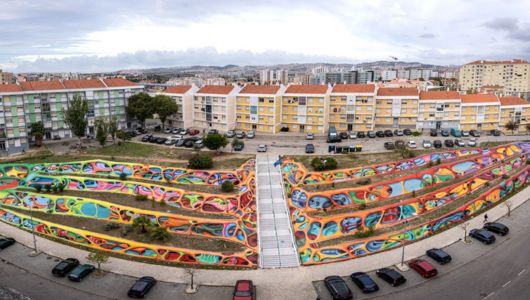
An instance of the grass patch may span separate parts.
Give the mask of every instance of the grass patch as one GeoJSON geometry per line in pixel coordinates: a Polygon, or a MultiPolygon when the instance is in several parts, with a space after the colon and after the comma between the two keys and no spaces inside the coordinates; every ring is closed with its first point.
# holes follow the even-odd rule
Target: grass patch
{"type": "Polygon", "coordinates": [[[487,141],[485,142],[481,142],[479,147],[494,147],[506,144],[508,144],[516,142],[522,142],[520,141],[487,141]]]}

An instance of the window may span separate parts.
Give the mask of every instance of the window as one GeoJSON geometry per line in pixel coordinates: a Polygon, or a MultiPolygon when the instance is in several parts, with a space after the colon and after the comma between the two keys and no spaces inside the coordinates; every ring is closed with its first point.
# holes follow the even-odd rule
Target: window
{"type": "Polygon", "coordinates": [[[294,120],[298,120],[297,116],[292,116],[293,121],[294,120]]]}
{"type": "Polygon", "coordinates": [[[336,97],[332,97],[331,96],[330,101],[336,101],[336,97]]]}
{"type": "Polygon", "coordinates": [[[406,118],[401,118],[400,122],[406,122],[406,118]]]}
{"type": "Polygon", "coordinates": [[[282,119],[286,120],[284,119],[287,119],[287,115],[284,115],[283,114],[282,119]]]}
{"type": "Polygon", "coordinates": [[[386,122],[392,122],[392,119],[390,118],[386,118],[386,122]]]}
{"type": "Polygon", "coordinates": [[[412,113],[417,113],[417,109],[412,109],[412,113]]]}
{"type": "Polygon", "coordinates": [[[462,121],[465,121],[466,119],[465,115],[464,117],[463,115],[461,118],[462,121]]]}
{"type": "Polygon", "coordinates": [[[272,107],[267,110],[270,112],[274,112],[274,107],[273,109],[272,107]]]}
{"type": "Polygon", "coordinates": [[[505,122],[505,118],[501,118],[500,121],[501,122],[505,122]]]}
{"type": "Polygon", "coordinates": [[[274,103],[274,98],[269,98],[269,103],[274,103]]]}
{"type": "Polygon", "coordinates": [[[495,110],[499,110],[499,106],[495,106],[494,108],[495,110]]]}
{"type": "Polygon", "coordinates": [[[505,109],[501,110],[501,114],[505,114],[505,110],[503,110],[505,109]]]}
{"type": "Polygon", "coordinates": [[[460,108],[460,104],[455,104],[455,108],[460,108]]]}
{"type": "Polygon", "coordinates": [[[346,124],[342,123],[340,124],[340,128],[345,128],[346,126],[346,124]]]}
{"type": "Polygon", "coordinates": [[[264,111],[264,107],[259,107],[259,111],[263,112],[264,111]]]}
{"type": "Polygon", "coordinates": [[[325,119],[322,117],[318,117],[318,121],[322,121],[325,119]]]}
{"type": "Polygon", "coordinates": [[[376,113],[381,113],[381,109],[376,109],[376,113]]]}
{"type": "Polygon", "coordinates": [[[375,122],[379,122],[382,120],[379,118],[375,118],[375,122]]]}
{"type": "Polygon", "coordinates": [[[312,125],[307,125],[307,129],[310,130],[312,129],[312,125]]]}
{"type": "Polygon", "coordinates": [[[491,110],[490,109],[490,106],[486,106],[485,109],[487,111],[491,110]]]}
{"type": "Polygon", "coordinates": [[[403,104],[407,104],[407,100],[402,100],[401,103],[403,104]]]}
{"type": "Polygon", "coordinates": [[[381,102],[383,101],[380,100],[376,100],[376,104],[383,104],[381,102]]]}
{"type": "Polygon", "coordinates": [[[324,103],[324,101],[325,103],[324,98],[319,98],[319,103],[324,103]]]}
{"type": "Polygon", "coordinates": [[[237,97],[237,102],[241,102],[241,97],[237,97]]]}
{"type": "Polygon", "coordinates": [[[387,113],[391,113],[393,111],[391,109],[387,109],[386,112],[387,113]]]}
{"type": "Polygon", "coordinates": [[[359,124],[355,124],[355,128],[358,129],[362,128],[361,127],[361,125],[359,124]]]}
{"type": "Polygon", "coordinates": [[[406,113],[407,111],[407,109],[403,109],[402,108],[401,113],[406,113]]]}
{"type": "Polygon", "coordinates": [[[392,104],[392,100],[387,100],[387,104],[392,104]]]}
{"type": "Polygon", "coordinates": [[[476,111],[477,109],[478,108],[474,106],[472,107],[471,108],[472,111],[476,111]]]}
{"type": "Polygon", "coordinates": [[[416,104],[419,102],[417,100],[413,100],[413,104],[417,105],[416,104]]]}
{"type": "Polygon", "coordinates": [[[268,117],[268,118],[269,121],[273,121],[275,119],[272,117],[268,117]]]}
{"type": "Polygon", "coordinates": [[[273,126],[268,126],[268,130],[273,130],[273,126]]]}
{"type": "Polygon", "coordinates": [[[259,98],[259,103],[264,103],[264,98],[259,98]]]}
{"type": "Polygon", "coordinates": [[[260,116],[258,117],[260,121],[263,121],[264,119],[264,117],[262,116],[260,116]]]}
{"type": "Polygon", "coordinates": [[[246,128],[250,128],[250,124],[246,123],[245,126],[246,128]]]}
{"type": "Polygon", "coordinates": [[[425,104],[420,104],[419,108],[420,106],[420,109],[424,109],[425,108],[425,104]]]}
{"type": "Polygon", "coordinates": [[[317,126],[318,130],[321,130],[319,131],[323,130],[323,126],[318,126],[318,128],[317,126]]]}
{"type": "Polygon", "coordinates": [[[372,106],[368,106],[367,109],[368,111],[372,111],[373,109],[373,107],[372,106]]]}
{"type": "Polygon", "coordinates": [[[347,97],[343,96],[341,97],[341,101],[345,102],[346,100],[347,102],[347,97]]]}
{"type": "Polygon", "coordinates": [[[298,127],[298,125],[294,124],[296,125],[292,125],[293,130],[294,129],[297,129],[298,127]]]}
{"type": "Polygon", "coordinates": [[[476,118],[476,116],[471,116],[471,120],[475,120],[476,118]]]}
{"type": "Polygon", "coordinates": [[[264,126],[263,125],[259,125],[258,128],[260,129],[264,129],[264,126]]]}
{"type": "MultiPolygon", "coordinates": [[[[308,121],[312,121],[313,119],[313,117],[312,116],[308,116],[307,119],[308,121]]],[[[334,116],[333,115],[333,117],[334,117],[334,116]]]]}
{"type": "Polygon", "coordinates": [[[488,124],[484,124],[483,127],[486,128],[490,126],[488,124]]]}
{"type": "Polygon", "coordinates": [[[430,106],[430,108],[434,108],[437,106],[433,103],[431,103],[430,106]]]}
{"type": "Polygon", "coordinates": [[[288,110],[286,106],[283,106],[283,111],[287,111],[288,110]]]}
{"type": "Polygon", "coordinates": [[[475,124],[471,124],[470,127],[472,129],[474,129],[476,127],[475,124]]]}
{"type": "MultiPolygon", "coordinates": [[[[237,110],[241,110],[241,106],[237,106],[237,110]]],[[[197,108],[197,107],[196,106],[196,108],[197,108]]]]}
{"type": "Polygon", "coordinates": [[[489,119],[490,117],[490,115],[485,115],[485,119],[489,119]]]}
{"type": "Polygon", "coordinates": [[[454,115],[456,117],[460,116],[460,113],[459,112],[455,112],[454,115]]]}
{"type": "Polygon", "coordinates": [[[429,117],[433,117],[436,115],[433,113],[429,113],[429,117]]]}
{"type": "Polygon", "coordinates": [[[360,106],[356,106],[356,110],[358,111],[362,110],[362,107],[360,106]]]}
{"type": "Polygon", "coordinates": [[[462,107],[462,111],[466,111],[467,108],[466,107],[462,107]]]}

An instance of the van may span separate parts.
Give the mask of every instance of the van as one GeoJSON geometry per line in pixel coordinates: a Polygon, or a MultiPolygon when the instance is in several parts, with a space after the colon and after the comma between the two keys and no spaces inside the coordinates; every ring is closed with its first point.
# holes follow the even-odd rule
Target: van
{"type": "Polygon", "coordinates": [[[453,135],[455,137],[461,137],[461,132],[456,128],[451,128],[451,135],[453,135]]]}

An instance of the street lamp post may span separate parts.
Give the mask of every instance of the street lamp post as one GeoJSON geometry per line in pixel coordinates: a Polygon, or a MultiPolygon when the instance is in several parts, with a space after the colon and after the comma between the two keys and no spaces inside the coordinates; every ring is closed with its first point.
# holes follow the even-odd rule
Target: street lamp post
{"type": "Polygon", "coordinates": [[[34,202],[33,200],[32,203],[30,207],[30,219],[32,230],[34,246],[34,252],[35,254],[39,253],[37,251],[36,243],[35,232],[34,227],[35,227],[33,222],[32,215],[32,209],[34,202]]]}
{"type": "MultiPolygon", "coordinates": [[[[403,240],[402,253],[402,260],[401,265],[403,268],[404,262],[405,244],[405,240],[407,229],[407,221],[405,217],[404,224],[403,240]]],[[[415,213],[412,213],[412,216],[416,216],[419,214],[415,213]]]]}

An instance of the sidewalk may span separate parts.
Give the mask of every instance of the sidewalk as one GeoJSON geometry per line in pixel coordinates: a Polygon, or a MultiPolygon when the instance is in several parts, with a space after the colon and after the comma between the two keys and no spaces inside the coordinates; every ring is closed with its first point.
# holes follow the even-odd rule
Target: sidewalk
{"type": "MultiPolygon", "coordinates": [[[[401,261],[401,248],[399,248],[373,255],[341,262],[303,267],[279,269],[263,269],[246,271],[208,270],[197,270],[196,281],[201,285],[226,286],[233,286],[238,279],[249,279],[254,281],[258,291],[259,299],[277,299],[280,294],[282,299],[316,299],[317,294],[312,284],[313,281],[321,281],[324,277],[332,275],[347,276],[354,271],[362,271],[367,272],[386,267],[395,265],[401,261]]],[[[112,263],[105,266],[106,270],[116,273],[135,277],[152,276],[161,281],[177,283],[187,283],[187,274],[180,268],[139,263],[115,258],[111,258],[112,263]]],[[[444,232],[407,246],[405,256],[405,261],[425,255],[425,249],[436,247],[442,248],[457,242],[463,235],[462,229],[457,226],[444,232]]],[[[51,255],[63,258],[72,257],[79,257],[82,263],[86,263],[87,251],[76,249],[37,237],[37,245],[40,250],[51,255]]],[[[0,222],[0,231],[3,235],[16,237],[17,241],[32,248],[32,234],[0,222]]],[[[514,209],[526,202],[530,193],[530,187],[528,187],[511,198],[514,209]]],[[[498,220],[506,214],[506,209],[503,205],[499,205],[487,212],[490,221],[498,220]]],[[[468,221],[470,228],[481,228],[483,223],[482,214],[468,221]]]]}

